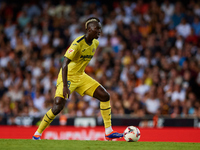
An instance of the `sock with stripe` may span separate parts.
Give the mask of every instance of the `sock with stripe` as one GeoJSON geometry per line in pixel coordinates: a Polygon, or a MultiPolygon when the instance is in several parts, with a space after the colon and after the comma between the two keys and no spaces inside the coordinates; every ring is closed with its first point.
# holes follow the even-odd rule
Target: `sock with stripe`
{"type": "Polygon", "coordinates": [[[40,135],[40,137],[42,133],[49,125],[54,119],[54,118],[57,116],[53,114],[52,109],[50,109],[44,116],[35,134],[36,135],[40,135]]]}
{"type": "Polygon", "coordinates": [[[111,111],[110,100],[105,102],[100,102],[100,109],[102,117],[104,121],[105,131],[106,135],[111,133],[113,130],[112,131],[111,120],[111,111]]]}

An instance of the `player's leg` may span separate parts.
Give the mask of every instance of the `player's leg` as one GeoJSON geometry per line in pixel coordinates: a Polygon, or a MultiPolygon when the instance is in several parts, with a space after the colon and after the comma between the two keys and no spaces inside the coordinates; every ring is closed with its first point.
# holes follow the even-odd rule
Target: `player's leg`
{"type": "MultiPolygon", "coordinates": [[[[52,121],[53,121],[57,114],[59,114],[64,107],[66,102],[66,101],[63,96],[63,82],[59,81],[61,82],[58,81],[58,82],[55,95],[54,101],[52,109],[49,110],[44,116],[38,128],[33,137],[33,139],[38,140],[39,140],[41,136],[43,131],[47,128],[52,121]]],[[[71,84],[70,78],[68,78],[69,82],[68,83],[68,87],[71,93],[72,92],[73,92],[76,87],[76,84],[72,83],[71,84]]]]}
{"type": "Polygon", "coordinates": [[[115,138],[119,138],[123,136],[123,134],[121,133],[119,133],[115,131],[113,131],[111,123],[111,113],[110,96],[108,92],[107,92],[105,88],[101,85],[99,86],[98,86],[94,92],[93,97],[99,99],[100,101],[100,109],[102,117],[104,121],[105,130],[106,134],[105,138],[108,140],[111,140],[115,138]]]}
{"type": "Polygon", "coordinates": [[[32,139],[35,140],[40,140],[40,138],[42,134],[42,133],[50,124],[54,119],[55,118],[57,114],[59,114],[64,107],[66,102],[67,101],[63,98],[59,97],[55,97],[54,101],[53,106],[44,116],[39,126],[32,139]]]}
{"type": "Polygon", "coordinates": [[[99,100],[100,100],[100,110],[104,121],[104,125],[106,130],[106,134],[108,134],[112,132],[111,123],[111,111],[110,100],[110,96],[109,94],[104,87],[100,85],[100,86],[97,87],[94,92],[93,97],[99,100]]]}
{"type": "Polygon", "coordinates": [[[105,138],[108,140],[112,139],[111,138],[118,138],[123,136],[123,134],[120,134],[112,130],[111,121],[111,111],[110,100],[110,96],[109,94],[103,86],[99,84],[96,80],[93,79],[89,76],[85,74],[81,81],[82,81],[79,86],[75,91],[76,91],[81,95],[88,95],[92,97],[97,98],[99,101],[100,99],[100,109],[104,123],[106,136],[110,135],[109,136],[105,138]]]}

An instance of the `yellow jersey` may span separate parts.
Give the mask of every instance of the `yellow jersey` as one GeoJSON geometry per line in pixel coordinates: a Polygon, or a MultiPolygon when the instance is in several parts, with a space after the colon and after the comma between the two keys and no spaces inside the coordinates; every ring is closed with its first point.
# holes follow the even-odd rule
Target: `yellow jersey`
{"type": "MultiPolygon", "coordinates": [[[[85,68],[88,64],[89,62],[92,58],[95,53],[96,50],[99,44],[99,42],[97,39],[93,39],[92,44],[90,45],[87,44],[85,40],[85,35],[81,35],[83,36],[80,36],[75,39],[67,50],[64,56],[71,60],[71,61],[68,65],[68,76],[78,75],[82,75],[84,72],[85,68]]],[[[62,68],[61,68],[59,73],[58,78],[62,77],[62,68]]]]}

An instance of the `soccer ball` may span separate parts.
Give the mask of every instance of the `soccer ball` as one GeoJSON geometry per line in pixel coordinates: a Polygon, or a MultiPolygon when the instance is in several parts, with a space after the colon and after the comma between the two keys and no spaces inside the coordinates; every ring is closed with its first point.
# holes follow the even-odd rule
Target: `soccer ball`
{"type": "Polygon", "coordinates": [[[125,129],[124,134],[124,139],[128,142],[135,142],[139,140],[140,138],[140,131],[137,127],[133,126],[129,126],[125,129]]]}

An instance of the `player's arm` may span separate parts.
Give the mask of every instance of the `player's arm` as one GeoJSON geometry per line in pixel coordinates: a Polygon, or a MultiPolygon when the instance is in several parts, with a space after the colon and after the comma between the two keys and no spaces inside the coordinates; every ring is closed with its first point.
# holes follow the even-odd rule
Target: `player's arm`
{"type": "Polygon", "coordinates": [[[64,60],[62,64],[62,73],[63,87],[63,95],[65,99],[69,98],[70,94],[70,92],[68,88],[67,78],[68,70],[68,64],[72,61],[66,57],[64,57],[64,60]]]}
{"type": "Polygon", "coordinates": [[[77,54],[77,52],[79,48],[78,42],[77,44],[75,40],[67,50],[64,56],[64,60],[62,66],[62,72],[63,88],[63,95],[65,99],[69,98],[70,93],[70,89],[69,91],[67,80],[68,81],[67,79],[68,71],[68,66],[70,62],[74,60],[74,59],[77,54]]]}
{"type": "Polygon", "coordinates": [[[69,63],[75,59],[77,55],[77,53],[80,49],[80,47],[78,43],[76,41],[78,40],[74,40],[70,46],[67,50],[64,56],[64,60],[62,66],[62,71],[63,87],[63,95],[65,98],[65,99],[69,98],[70,93],[67,83],[68,67],[69,63]]]}

